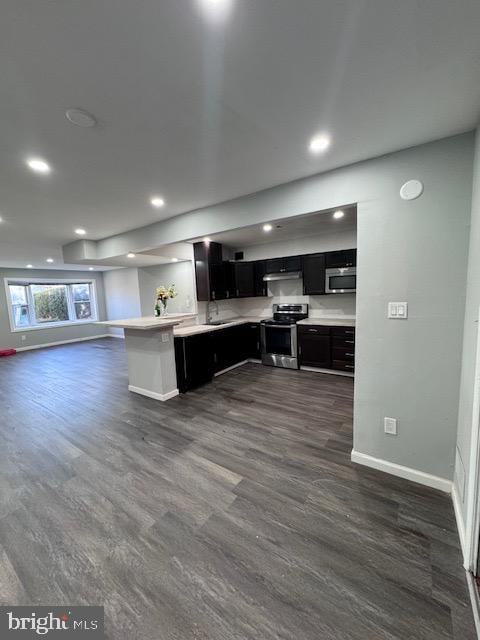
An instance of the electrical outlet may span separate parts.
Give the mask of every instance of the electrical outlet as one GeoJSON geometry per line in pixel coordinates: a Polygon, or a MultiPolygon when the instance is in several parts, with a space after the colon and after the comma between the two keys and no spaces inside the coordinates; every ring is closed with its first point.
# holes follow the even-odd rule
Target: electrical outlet
{"type": "Polygon", "coordinates": [[[21,335],[21,340],[24,341],[26,340],[26,335],[21,335]]]}
{"type": "Polygon", "coordinates": [[[167,332],[164,332],[160,335],[162,336],[161,339],[162,342],[165,343],[169,341],[169,337],[167,332]]]}
{"type": "Polygon", "coordinates": [[[384,417],[384,431],[386,434],[393,435],[397,435],[397,419],[388,417],[384,417]]]}

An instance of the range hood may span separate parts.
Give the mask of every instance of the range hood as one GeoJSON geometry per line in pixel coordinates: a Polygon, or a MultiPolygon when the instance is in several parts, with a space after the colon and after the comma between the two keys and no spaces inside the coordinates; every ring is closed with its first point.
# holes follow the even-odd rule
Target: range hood
{"type": "Polygon", "coordinates": [[[263,276],[263,281],[269,282],[272,281],[289,280],[302,278],[302,271],[293,271],[289,272],[283,271],[282,272],[268,273],[263,276]]]}

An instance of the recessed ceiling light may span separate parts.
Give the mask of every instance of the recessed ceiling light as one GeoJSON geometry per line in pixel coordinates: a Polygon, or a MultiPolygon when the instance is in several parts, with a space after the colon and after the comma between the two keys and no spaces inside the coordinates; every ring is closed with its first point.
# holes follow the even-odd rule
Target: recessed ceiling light
{"type": "Polygon", "coordinates": [[[338,210],[334,212],[333,217],[333,218],[338,219],[339,219],[343,218],[345,214],[344,213],[342,210],[338,210]]]}
{"type": "Polygon", "coordinates": [[[34,267],[33,266],[32,264],[28,264],[27,263],[26,268],[30,269],[34,267]]]}
{"type": "Polygon", "coordinates": [[[89,267],[89,271],[93,271],[94,269],[94,267],[89,267]]]}
{"type": "Polygon", "coordinates": [[[127,258],[135,258],[135,254],[131,252],[130,251],[127,255],[127,258]]]}
{"type": "Polygon", "coordinates": [[[207,237],[204,237],[203,240],[206,244],[207,243],[211,242],[211,238],[207,237]]]}
{"type": "Polygon", "coordinates": [[[165,203],[164,199],[163,198],[159,196],[154,196],[156,197],[152,197],[150,201],[152,205],[153,206],[157,208],[163,207],[165,203]]]}
{"type": "Polygon", "coordinates": [[[55,261],[51,258],[47,258],[46,261],[48,263],[52,263],[55,261]]]}
{"type": "Polygon", "coordinates": [[[268,223],[263,225],[263,230],[266,232],[270,232],[273,228],[272,224],[271,224],[268,223]]]}
{"type": "Polygon", "coordinates": [[[330,145],[330,137],[326,134],[318,134],[311,139],[309,147],[311,152],[316,154],[321,153],[327,150],[330,145]]]}
{"type": "Polygon", "coordinates": [[[86,230],[82,228],[76,228],[75,231],[76,234],[79,235],[86,235],[86,230]]]}
{"type": "Polygon", "coordinates": [[[73,124],[80,127],[87,128],[95,126],[97,122],[95,117],[87,111],[83,109],[79,108],[68,108],[65,113],[67,119],[73,124]]]}
{"type": "Polygon", "coordinates": [[[49,164],[44,160],[40,158],[29,158],[26,162],[30,169],[38,173],[45,174],[49,174],[51,170],[49,164]]]}
{"type": "Polygon", "coordinates": [[[232,7],[232,0],[199,0],[199,2],[202,7],[204,11],[212,20],[216,20],[225,18],[229,12],[232,7]]]}
{"type": "Polygon", "coordinates": [[[177,258],[171,258],[171,261],[173,262],[177,262],[180,260],[177,258]]]}

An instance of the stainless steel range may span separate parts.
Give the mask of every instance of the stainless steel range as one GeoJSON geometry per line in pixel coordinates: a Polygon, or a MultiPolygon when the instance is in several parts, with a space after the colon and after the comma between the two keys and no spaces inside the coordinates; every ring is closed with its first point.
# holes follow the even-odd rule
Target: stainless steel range
{"type": "Polygon", "coordinates": [[[266,365],[298,369],[297,342],[297,329],[296,325],[297,321],[308,317],[308,304],[273,304],[273,318],[261,321],[261,337],[262,363],[266,365]]]}

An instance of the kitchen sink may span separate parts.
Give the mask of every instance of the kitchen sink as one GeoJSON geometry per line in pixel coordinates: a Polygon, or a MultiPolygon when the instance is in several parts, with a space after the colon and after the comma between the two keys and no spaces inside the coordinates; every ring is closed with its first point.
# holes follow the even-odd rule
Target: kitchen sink
{"type": "Polygon", "coordinates": [[[205,323],[208,324],[206,325],[217,326],[225,324],[228,324],[232,321],[228,321],[229,320],[225,321],[212,321],[205,323]]]}

